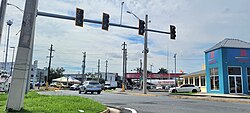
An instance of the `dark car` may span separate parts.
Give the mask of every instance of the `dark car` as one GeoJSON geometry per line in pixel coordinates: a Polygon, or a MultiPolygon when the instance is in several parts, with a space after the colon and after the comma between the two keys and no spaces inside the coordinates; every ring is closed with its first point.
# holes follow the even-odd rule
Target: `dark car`
{"type": "Polygon", "coordinates": [[[79,86],[81,85],[77,84],[72,84],[74,85],[70,86],[70,90],[79,90],[79,86]]]}
{"type": "Polygon", "coordinates": [[[91,92],[93,95],[94,92],[98,92],[96,93],[100,94],[102,90],[102,86],[99,82],[95,81],[86,81],[83,83],[84,84],[79,86],[80,90],[79,88],[79,94],[81,94],[81,92],[84,92],[85,95],[87,92],[91,92]]]}

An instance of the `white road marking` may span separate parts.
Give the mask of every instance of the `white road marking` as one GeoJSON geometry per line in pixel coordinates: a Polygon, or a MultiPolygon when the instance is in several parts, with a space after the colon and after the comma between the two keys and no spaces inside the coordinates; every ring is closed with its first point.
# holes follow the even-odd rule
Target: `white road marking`
{"type": "Polygon", "coordinates": [[[133,113],[137,113],[138,112],[134,109],[130,108],[124,108],[128,110],[129,110],[133,113]]]}

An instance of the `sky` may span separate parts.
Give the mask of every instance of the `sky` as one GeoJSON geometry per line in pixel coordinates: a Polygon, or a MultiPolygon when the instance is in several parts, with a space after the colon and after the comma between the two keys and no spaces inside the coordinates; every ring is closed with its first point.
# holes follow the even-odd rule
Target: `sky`
{"type": "MultiPolygon", "coordinates": [[[[101,21],[103,12],[110,14],[110,22],[119,24],[121,19],[121,4],[123,1],[122,22],[123,25],[138,26],[138,20],[132,15],[125,12],[130,11],[137,15],[140,19],[144,19],[147,13],[150,21],[148,25],[150,29],[154,29],[169,32],[170,30],[170,25],[175,25],[177,33],[176,40],[171,40],[169,35],[150,32],[148,34],[148,46],[149,50],[148,57],[148,69],[158,73],[159,68],[166,68],[171,72],[175,70],[173,55],[177,53],[176,62],[176,72],[182,71],[189,73],[201,70],[204,63],[205,55],[204,51],[210,48],[219,42],[226,38],[233,38],[245,41],[250,42],[249,34],[250,24],[250,7],[247,5],[250,4],[249,0],[196,0],[107,0],[39,0],[38,7],[38,11],[40,11],[74,17],[76,8],[84,9],[84,18],[88,19],[101,21]]],[[[122,43],[127,42],[128,59],[127,72],[136,72],[132,70],[139,67],[139,62],[143,57],[144,37],[138,35],[138,30],[109,26],[109,31],[102,30],[100,25],[85,22],[83,27],[75,26],[75,21],[52,18],[49,17],[37,16],[35,28],[35,39],[33,53],[33,61],[38,59],[38,68],[48,67],[49,46],[53,43],[53,49],[52,68],[63,67],[66,71],[63,73],[72,74],[81,73],[81,68],[83,57],[82,51],[87,53],[86,62],[86,72],[97,72],[97,63],[99,58],[101,61],[100,71],[105,72],[105,61],[108,60],[108,72],[119,73],[121,76],[122,70],[122,43]]],[[[13,24],[10,31],[10,39],[9,46],[17,47],[20,35],[19,31],[21,27],[23,13],[13,6],[7,6],[5,21],[12,20],[13,24]]],[[[3,36],[1,40],[0,51],[0,62],[4,61],[7,35],[7,25],[5,24],[3,30],[3,36]]],[[[25,5],[25,0],[8,0],[8,2],[24,9],[25,5]]],[[[8,61],[11,61],[13,48],[8,50],[8,61]]]]}

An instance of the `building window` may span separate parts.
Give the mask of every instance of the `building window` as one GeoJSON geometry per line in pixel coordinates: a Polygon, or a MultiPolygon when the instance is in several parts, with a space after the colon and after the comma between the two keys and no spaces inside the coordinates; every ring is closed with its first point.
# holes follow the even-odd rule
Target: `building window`
{"type": "Polygon", "coordinates": [[[195,78],[195,85],[198,86],[199,86],[199,77],[197,75],[195,78]]]}
{"type": "Polygon", "coordinates": [[[247,68],[248,81],[248,92],[250,92],[250,67],[247,68]]]}
{"type": "Polygon", "coordinates": [[[211,90],[219,90],[219,79],[218,72],[218,68],[217,67],[215,68],[210,68],[210,78],[211,90]]]}
{"type": "Polygon", "coordinates": [[[185,84],[188,84],[188,78],[185,78],[185,84]]]}
{"type": "Polygon", "coordinates": [[[205,86],[205,76],[201,76],[201,86],[205,86]]]}
{"type": "Polygon", "coordinates": [[[193,77],[190,77],[190,84],[193,84],[193,77]]]}
{"type": "Polygon", "coordinates": [[[239,67],[228,67],[228,75],[241,75],[241,68],[239,67]]]}

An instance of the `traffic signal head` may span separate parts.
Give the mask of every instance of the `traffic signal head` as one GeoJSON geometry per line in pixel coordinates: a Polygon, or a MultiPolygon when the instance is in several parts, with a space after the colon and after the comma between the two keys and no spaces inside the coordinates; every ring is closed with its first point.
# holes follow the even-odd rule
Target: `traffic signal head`
{"type": "Polygon", "coordinates": [[[76,8],[76,13],[75,24],[76,26],[80,26],[83,27],[84,15],[84,10],[82,9],[76,8]]]}
{"type": "Polygon", "coordinates": [[[171,39],[175,40],[176,36],[176,27],[174,25],[170,25],[170,39],[171,39]]]}
{"type": "Polygon", "coordinates": [[[103,13],[102,25],[102,29],[105,30],[109,31],[108,30],[109,26],[109,18],[110,18],[109,14],[103,13]]]}
{"type": "Polygon", "coordinates": [[[145,22],[143,20],[139,20],[139,29],[138,34],[140,35],[144,35],[145,29],[145,22]]]}

